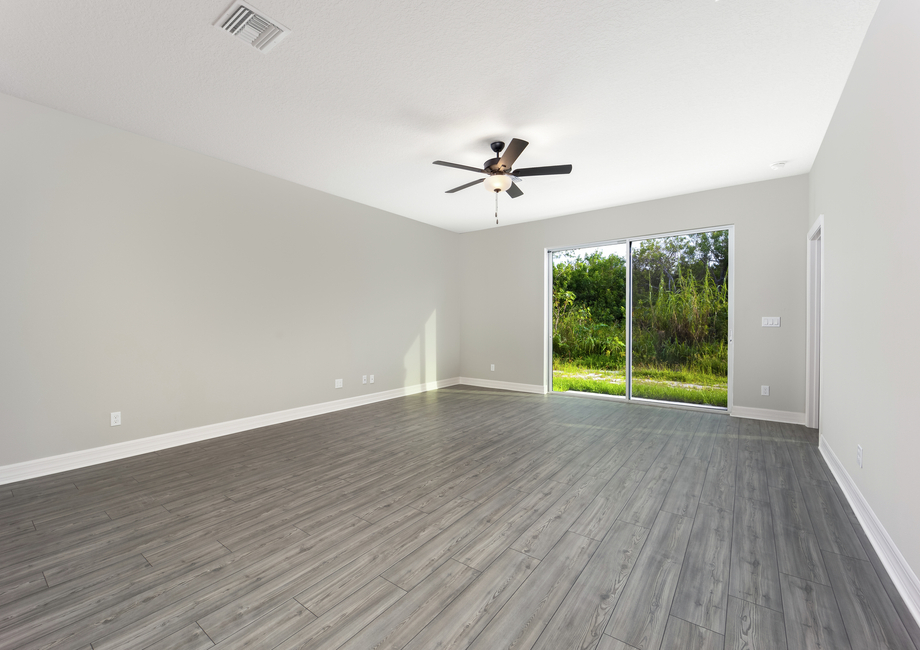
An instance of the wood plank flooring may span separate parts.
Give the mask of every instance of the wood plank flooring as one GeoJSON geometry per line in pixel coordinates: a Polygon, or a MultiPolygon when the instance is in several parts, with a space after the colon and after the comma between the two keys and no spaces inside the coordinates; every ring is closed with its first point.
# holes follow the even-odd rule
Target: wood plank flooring
{"type": "Polygon", "coordinates": [[[557,395],[536,395],[453,387],[0,487],[0,647],[30,649],[343,649],[607,650],[744,649],[920,650],[920,630],[900,598],[816,448],[816,432],[798,426],[734,419],[729,416],[557,395]]]}

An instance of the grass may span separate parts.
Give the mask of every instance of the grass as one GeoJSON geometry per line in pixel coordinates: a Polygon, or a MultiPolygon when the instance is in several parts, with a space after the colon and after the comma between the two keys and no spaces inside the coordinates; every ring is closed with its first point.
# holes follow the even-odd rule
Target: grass
{"type": "Polygon", "coordinates": [[[686,388],[678,386],[672,386],[665,384],[649,384],[633,382],[633,397],[703,405],[727,407],[727,389],[709,388],[686,388]]]}
{"type": "Polygon", "coordinates": [[[604,381],[600,381],[589,379],[555,376],[553,377],[553,391],[572,391],[596,393],[625,396],[625,384],[617,384],[604,381]]]}
{"type": "MultiPolygon", "coordinates": [[[[691,371],[686,369],[674,370],[663,368],[633,368],[633,396],[648,399],[727,407],[727,384],[726,377],[691,371]]],[[[565,362],[554,360],[553,391],[576,391],[625,396],[625,370],[606,370],[586,367],[576,362],[565,362]]]]}
{"type": "Polygon", "coordinates": [[[678,370],[644,367],[633,368],[633,380],[640,379],[698,385],[713,388],[718,387],[727,388],[727,377],[684,369],[678,370]]]}

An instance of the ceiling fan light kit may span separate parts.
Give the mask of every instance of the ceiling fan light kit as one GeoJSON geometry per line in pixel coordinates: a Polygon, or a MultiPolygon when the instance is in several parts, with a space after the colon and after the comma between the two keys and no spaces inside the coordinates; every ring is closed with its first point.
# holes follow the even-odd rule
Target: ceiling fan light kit
{"type": "Polygon", "coordinates": [[[498,223],[497,214],[497,194],[504,191],[512,198],[516,198],[524,194],[517,184],[522,181],[522,177],[531,176],[569,174],[572,170],[572,164],[527,168],[512,170],[513,165],[529,143],[514,137],[506,149],[504,142],[498,141],[492,142],[490,146],[496,157],[491,158],[484,163],[482,168],[442,161],[434,161],[433,164],[466,170],[487,175],[484,179],[478,179],[446,191],[446,193],[454,193],[480,183],[484,185],[486,190],[496,194],[496,223],[498,223]]]}
{"type": "Polygon", "coordinates": [[[497,192],[506,191],[511,187],[512,181],[510,177],[504,174],[494,174],[485,179],[483,183],[484,187],[489,191],[497,192]]]}

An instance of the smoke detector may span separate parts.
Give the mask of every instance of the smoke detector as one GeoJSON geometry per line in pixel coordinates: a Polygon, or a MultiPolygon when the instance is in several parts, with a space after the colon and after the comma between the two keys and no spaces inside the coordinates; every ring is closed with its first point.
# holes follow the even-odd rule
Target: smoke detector
{"type": "Polygon", "coordinates": [[[775,171],[781,170],[782,169],[786,166],[787,162],[788,161],[776,161],[770,165],[770,168],[775,171]]]}
{"type": "Polygon", "coordinates": [[[265,14],[246,3],[236,1],[213,25],[243,40],[262,52],[267,52],[285,37],[291,31],[276,20],[266,17],[265,14]]]}

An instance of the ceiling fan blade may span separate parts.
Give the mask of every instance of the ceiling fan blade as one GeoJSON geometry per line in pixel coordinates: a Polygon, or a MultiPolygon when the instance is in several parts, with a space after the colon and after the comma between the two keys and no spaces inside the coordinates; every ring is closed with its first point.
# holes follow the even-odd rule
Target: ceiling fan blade
{"type": "Polygon", "coordinates": [[[461,169],[475,172],[479,173],[488,174],[484,169],[477,168],[470,166],[453,163],[442,161],[434,161],[433,164],[449,167],[461,169]]]}
{"type": "Polygon", "coordinates": [[[486,179],[478,179],[473,181],[446,191],[445,193],[453,193],[481,183],[486,179]]]}
{"type": "Polygon", "coordinates": [[[510,170],[517,159],[529,143],[520,139],[514,138],[506,148],[497,164],[499,169],[504,170],[510,170]]]}
{"type": "Polygon", "coordinates": [[[511,198],[516,198],[524,194],[522,191],[515,183],[511,183],[513,184],[508,188],[507,193],[511,198]]]}
{"type": "Polygon", "coordinates": [[[514,170],[513,175],[520,177],[546,175],[567,174],[571,172],[573,167],[570,163],[569,165],[564,165],[548,166],[528,168],[514,170]]]}

